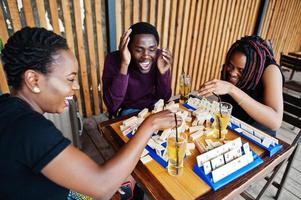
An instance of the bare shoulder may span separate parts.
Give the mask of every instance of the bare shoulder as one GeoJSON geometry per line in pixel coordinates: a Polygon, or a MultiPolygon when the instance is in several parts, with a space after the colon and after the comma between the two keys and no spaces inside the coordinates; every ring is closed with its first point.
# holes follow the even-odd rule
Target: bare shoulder
{"type": "Polygon", "coordinates": [[[276,82],[280,84],[282,84],[282,74],[279,67],[273,64],[272,64],[268,66],[267,67],[264,72],[262,78],[264,83],[267,82],[274,82],[274,83],[276,82]]]}

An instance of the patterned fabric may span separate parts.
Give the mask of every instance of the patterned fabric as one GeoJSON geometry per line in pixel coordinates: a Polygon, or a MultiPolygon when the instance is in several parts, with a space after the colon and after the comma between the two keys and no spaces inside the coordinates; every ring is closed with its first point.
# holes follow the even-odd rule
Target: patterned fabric
{"type": "Polygon", "coordinates": [[[70,191],[68,195],[67,200],[93,200],[93,198],[87,196],[73,191],[70,191]]]}

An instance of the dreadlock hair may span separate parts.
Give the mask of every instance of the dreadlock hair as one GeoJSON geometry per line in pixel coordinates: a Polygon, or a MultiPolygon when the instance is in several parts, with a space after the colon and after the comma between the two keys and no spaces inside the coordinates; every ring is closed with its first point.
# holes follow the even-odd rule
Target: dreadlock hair
{"type": "Polygon", "coordinates": [[[29,69],[35,70],[44,74],[51,72],[50,66],[53,61],[52,57],[57,51],[62,49],[66,50],[69,49],[65,39],[62,37],[51,31],[49,31],[43,28],[35,28],[25,27],[13,34],[8,40],[2,52],[2,60],[4,64],[4,69],[6,73],[8,84],[15,89],[20,89],[23,81],[22,78],[24,72],[29,69]]]}
{"type": "Polygon", "coordinates": [[[227,65],[229,65],[231,59],[235,52],[239,52],[243,53],[246,57],[246,64],[244,68],[241,76],[236,86],[242,89],[254,89],[258,84],[262,76],[266,63],[276,63],[273,53],[272,49],[268,42],[264,40],[258,36],[245,36],[235,42],[230,48],[226,56],[226,60],[223,66],[221,76],[222,80],[227,80],[228,73],[227,72],[227,65]]]}
{"type": "Polygon", "coordinates": [[[132,42],[135,35],[140,34],[150,34],[154,36],[157,42],[157,45],[159,45],[159,36],[158,32],[154,26],[148,23],[144,22],[139,22],[134,24],[130,27],[132,30],[132,32],[130,34],[130,40],[128,46],[129,47],[132,42]]]}

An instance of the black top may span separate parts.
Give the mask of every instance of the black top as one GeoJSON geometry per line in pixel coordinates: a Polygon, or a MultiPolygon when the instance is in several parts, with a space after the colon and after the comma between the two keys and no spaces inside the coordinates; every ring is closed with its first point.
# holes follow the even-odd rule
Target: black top
{"type": "Polygon", "coordinates": [[[53,159],[69,145],[70,141],[64,137],[51,121],[47,120],[43,115],[33,110],[29,104],[18,98],[3,94],[0,98],[0,178],[0,199],[66,199],[68,194],[69,190],[58,185],[51,181],[42,174],[41,170],[53,159]]]}
{"type": "MultiPolygon", "coordinates": [[[[257,122],[244,111],[233,98],[229,95],[221,95],[221,100],[230,103],[233,107],[232,111],[232,115],[241,120],[247,123],[252,125],[257,128],[269,134],[274,136],[276,135],[276,131],[274,131],[257,122]]],[[[263,93],[264,87],[263,89],[262,77],[258,84],[254,89],[244,90],[243,91],[258,102],[263,103],[263,93]]],[[[277,65],[282,75],[282,76],[284,82],[284,77],[280,68],[276,63],[269,62],[267,59],[264,71],[270,64],[272,64],[277,65]]]]}

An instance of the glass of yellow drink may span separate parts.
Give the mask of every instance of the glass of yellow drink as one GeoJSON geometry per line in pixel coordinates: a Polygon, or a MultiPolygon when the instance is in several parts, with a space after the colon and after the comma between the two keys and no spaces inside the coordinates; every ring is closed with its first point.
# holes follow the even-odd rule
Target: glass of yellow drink
{"type": "Polygon", "coordinates": [[[175,135],[168,137],[167,143],[167,147],[168,159],[169,159],[168,164],[168,173],[173,176],[177,176],[182,174],[183,172],[183,166],[186,148],[187,141],[187,137],[186,134],[183,133],[178,135],[178,140],[175,135]]]}
{"type": "Polygon", "coordinates": [[[226,102],[220,102],[220,104],[219,108],[215,111],[214,116],[214,131],[217,136],[217,138],[224,139],[228,131],[227,132],[227,127],[230,121],[231,114],[232,110],[232,105],[226,102]]]}
{"type": "Polygon", "coordinates": [[[181,74],[180,81],[180,95],[181,99],[183,99],[187,98],[187,97],[191,91],[191,77],[189,75],[185,74],[181,74]]]}

